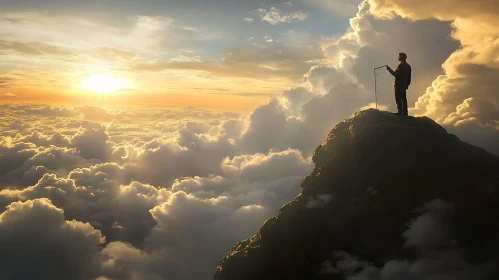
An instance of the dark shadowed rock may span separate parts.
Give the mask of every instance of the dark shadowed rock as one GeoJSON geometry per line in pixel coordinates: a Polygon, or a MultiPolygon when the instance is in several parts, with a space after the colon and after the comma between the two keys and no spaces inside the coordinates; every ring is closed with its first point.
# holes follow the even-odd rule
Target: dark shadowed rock
{"type": "Polygon", "coordinates": [[[482,149],[463,142],[430,119],[399,116],[375,110],[368,110],[356,114],[353,118],[338,124],[329,134],[324,144],[318,147],[314,155],[315,169],[302,182],[302,193],[281,208],[277,216],[268,220],[252,238],[238,243],[221,261],[214,276],[214,280],[342,279],[498,279],[499,229],[499,158],[482,149]]]}

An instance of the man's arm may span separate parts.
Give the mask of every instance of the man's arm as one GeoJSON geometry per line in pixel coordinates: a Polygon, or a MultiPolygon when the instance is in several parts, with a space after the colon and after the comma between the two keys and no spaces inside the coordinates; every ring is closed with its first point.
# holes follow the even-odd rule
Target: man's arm
{"type": "Polygon", "coordinates": [[[397,76],[399,72],[399,70],[400,64],[394,72],[389,66],[387,66],[387,70],[395,77],[397,77],[397,76]]]}
{"type": "Polygon", "coordinates": [[[408,72],[407,87],[409,87],[411,83],[412,69],[409,65],[408,72]]]}

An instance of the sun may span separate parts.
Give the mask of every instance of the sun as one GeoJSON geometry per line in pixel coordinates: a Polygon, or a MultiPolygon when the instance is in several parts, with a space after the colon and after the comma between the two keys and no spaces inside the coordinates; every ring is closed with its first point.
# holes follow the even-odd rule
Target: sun
{"type": "Polygon", "coordinates": [[[107,94],[114,93],[124,88],[129,87],[129,82],[125,79],[121,78],[117,78],[107,74],[96,74],[81,80],[80,87],[86,90],[91,91],[97,93],[107,94]]]}

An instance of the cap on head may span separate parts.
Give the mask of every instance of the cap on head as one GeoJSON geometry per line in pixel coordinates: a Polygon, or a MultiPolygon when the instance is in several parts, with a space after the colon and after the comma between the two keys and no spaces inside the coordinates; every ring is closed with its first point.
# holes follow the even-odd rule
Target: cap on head
{"type": "Polygon", "coordinates": [[[399,56],[402,61],[408,60],[407,59],[407,54],[403,53],[399,53],[399,56]]]}

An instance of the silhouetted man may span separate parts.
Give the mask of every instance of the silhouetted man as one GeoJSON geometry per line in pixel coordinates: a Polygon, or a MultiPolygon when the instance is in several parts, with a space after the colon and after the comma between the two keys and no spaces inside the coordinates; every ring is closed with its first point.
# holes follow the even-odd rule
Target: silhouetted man
{"type": "Polygon", "coordinates": [[[397,114],[408,116],[407,100],[406,91],[411,83],[411,74],[412,70],[410,65],[406,61],[408,56],[404,53],[400,53],[398,59],[400,62],[396,70],[394,71],[387,65],[387,69],[395,78],[394,82],[395,96],[398,111],[397,114]]]}

